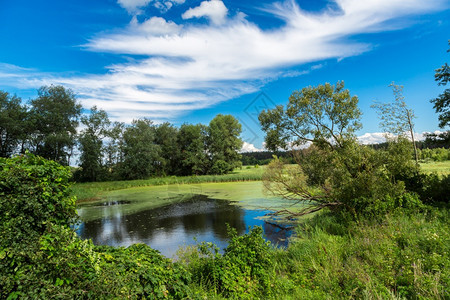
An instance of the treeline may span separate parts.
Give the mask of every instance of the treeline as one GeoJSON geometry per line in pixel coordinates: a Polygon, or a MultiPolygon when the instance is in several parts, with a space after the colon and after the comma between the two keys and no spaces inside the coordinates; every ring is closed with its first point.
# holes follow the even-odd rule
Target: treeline
{"type": "Polygon", "coordinates": [[[274,155],[275,155],[279,158],[283,158],[286,162],[292,163],[296,163],[295,162],[290,151],[280,151],[276,152],[268,151],[260,151],[256,152],[247,152],[241,153],[241,159],[242,165],[266,165],[272,161],[274,155]]]}
{"type": "Polygon", "coordinates": [[[189,175],[224,174],[241,165],[239,151],[242,145],[240,138],[241,124],[231,115],[217,115],[208,125],[198,124],[183,124],[178,128],[169,123],[155,124],[150,119],[136,119],[129,125],[119,122],[111,122],[106,112],[93,107],[89,113],[81,115],[82,107],[76,100],[74,93],[69,89],[53,85],[40,88],[36,99],[30,101],[29,105],[23,104],[19,97],[0,91],[0,157],[9,157],[17,153],[29,152],[68,166],[76,148],[80,151],[79,166],[74,177],[77,181],[96,181],[142,179],[157,175],[189,175]],[[77,132],[80,121],[83,129],[77,132]]]}

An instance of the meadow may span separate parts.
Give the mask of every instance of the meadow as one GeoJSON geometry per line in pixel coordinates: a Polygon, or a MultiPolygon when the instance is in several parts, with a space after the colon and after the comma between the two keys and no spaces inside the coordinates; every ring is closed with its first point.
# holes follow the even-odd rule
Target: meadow
{"type": "Polygon", "coordinates": [[[438,174],[440,176],[446,175],[450,175],[450,160],[446,160],[446,161],[433,161],[421,163],[420,164],[421,171],[427,174],[434,173],[438,174]]]}

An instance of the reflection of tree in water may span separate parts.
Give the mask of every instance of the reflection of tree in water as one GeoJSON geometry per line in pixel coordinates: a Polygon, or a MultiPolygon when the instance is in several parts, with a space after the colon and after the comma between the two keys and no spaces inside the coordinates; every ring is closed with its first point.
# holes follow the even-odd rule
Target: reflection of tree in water
{"type": "Polygon", "coordinates": [[[80,231],[82,238],[92,238],[94,243],[99,244],[110,244],[108,245],[120,244],[124,240],[130,238],[133,240],[145,240],[152,239],[156,233],[159,228],[169,235],[172,231],[181,229],[188,233],[194,234],[207,232],[212,230],[217,238],[226,239],[227,235],[226,223],[237,229],[239,235],[245,231],[245,223],[243,219],[243,211],[239,206],[230,205],[228,201],[210,199],[205,196],[198,195],[184,202],[144,211],[128,215],[121,215],[120,212],[109,218],[85,222],[80,231]]]}
{"type": "Polygon", "coordinates": [[[277,243],[279,247],[280,246],[286,247],[288,244],[288,239],[291,235],[292,234],[292,230],[278,225],[266,222],[265,221],[263,225],[264,233],[269,241],[277,241],[273,243],[277,243]]]}

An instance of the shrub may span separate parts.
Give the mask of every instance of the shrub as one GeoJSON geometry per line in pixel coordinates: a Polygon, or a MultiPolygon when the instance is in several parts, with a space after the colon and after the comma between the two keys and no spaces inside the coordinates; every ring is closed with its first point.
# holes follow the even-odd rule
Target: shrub
{"type": "Polygon", "coordinates": [[[219,253],[219,249],[213,243],[201,243],[198,247],[197,251],[189,251],[182,256],[181,260],[185,262],[194,279],[197,284],[205,286],[208,290],[216,291],[225,297],[245,299],[262,298],[272,295],[272,289],[275,278],[275,274],[272,265],[273,249],[268,242],[263,239],[261,227],[253,227],[248,234],[238,236],[235,229],[229,228],[230,240],[228,245],[225,249],[223,255],[219,253]]]}
{"type": "Polygon", "coordinates": [[[97,251],[102,259],[100,267],[101,267],[102,274],[99,280],[100,283],[97,292],[97,296],[102,295],[109,296],[113,295],[120,298],[157,299],[173,298],[178,299],[186,298],[187,285],[190,281],[190,275],[183,266],[177,263],[173,263],[168,259],[164,257],[157,251],[144,244],[135,244],[127,248],[116,248],[107,246],[97,247],[97,251]]]}
{"type": "Polygon", "coordinates": [[[33,244],[28,244],[28,250],[20,252],[15,249],[11,251],[4,249],[3,255],[0,254],[0,282],[2,282],[2,288],[0,292],[0,298],[5,299],[18,297],[22,298],[41,299],[60,298],[65,299],[96,298],[96,291],[100,290],[97,286],[97,279],[100,272],[99,262],[100,258],[98,254],[94,252],[94,247],[91,241],[80,240],[74,231],[64,226],[49,224],[45,233],[33,244]]]}
{"type": "Polygon", "coordinates": [[[74,222],[76,217],[75,204],[75,198],[70,195],[69,180],[71,173],[69,168],[63,167],[57,163],[28,153],[10,159],[0,158],[0,212],[0,237],[1,235],[0,246],[10,248],[23,246],[27,248],[27,242],[34,240],[44,233],[49,223],[60,225],[68,227],[74,222]]]}

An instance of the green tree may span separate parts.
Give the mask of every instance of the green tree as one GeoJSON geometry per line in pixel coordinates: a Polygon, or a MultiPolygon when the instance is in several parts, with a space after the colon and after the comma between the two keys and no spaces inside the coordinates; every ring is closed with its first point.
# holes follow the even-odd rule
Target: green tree
{"type": "Polygon", "coordinates": [[[68,165],[76,139],[76,130],[81,112],[81,105],[76,101],[76,97],[72,90],[64,88],[63,86],[51,86],[42,86],[38,91],[38,98],[31,101],[31,105],[30,116],[32,124],[35,129],[30,140],[31,151],[36,154],[48,159],[56,161],[64,165],[68,165]]]}
{"type": "Polygon", "coordinates": [[[26,140],[27,133],[27,115],[27,108],[21,104],[21,99],[6,92],[0,91],[0,157],[8,157],[17,152],[18,146],[26,140]]]}
{"type": "MultiPolygon", "coordinates": [[[[371,107],[376,109],[380,119],[380,126],[385,132],[393,134],[395,136],[404,136],[408,131],[410,135],[414,151],[414,155],[417,165],[418,163],[418,158],[416,145],[414,135],[414,125],[413,120],[415,117],[413,110],[408,108],[404,100],[403,91],[403,86],[397,85],[393,82],[388,86],[392,87],[395,98],[395,102],[383,103],[375,102],[371,107]]],[[[393,138],[387,135],[386,137],[388,140],[393,138]]]]}
{"type": "Polygon", "coordinates": [[[209,168],[209,159],[207,154],[206,141],[206,134],[207,128],[201,124],[192,125],[194,124],[182,124],[179,130],[178,139],[182,168],[180,170],[180,175],[193,175],[191,174],[200,175],[205,174],[209,168]]]}
{"type": "Polygon", "coordinates": [[[357,106],[358,100],[357,96],[352,97],[347,89],[344,89],[344,82],[340,81],[335,86],[328,83],[314,87],[306,87],[299,91],[295,91],[289,98],[289,102],[286,108],[281,105],[271,110],[264,110],[260,113],[259,118],[262,128],[266,133],[265,139],[267,148],[274,151],[280,148],[285,149],[292,147],[306,144],[308,142],[312,142],[318,145],[331,148],[340,147],[344,146],[344,141],[355,138],[354,131],[362,127],[359,121],[361,113],[357,106]]]}
{"type": "Polygon", "coordinates": [[[155,144],[155,132],[153,122],[147,119],[140,119],[138,120],[133,120],[132,125],[126,128],[123,134],[123,161],[120,167],[120,172],[123,179],[143,179],[155,174],[157,169],[161,163],[160,154],[160,146],[155,144]]]}
{"type": "Polygon", "coordinates": [[[223,174],[234,170],[234,168],[241,166],[241,156],[238,151],[240,151],[243,143],[239,137],[241,133],[242,129],[241,125],[237,119],[230,115],[223,115],[219,114],[209,123],[208,132],[208,150],[211,157],[211,167],[210,172],[214,174],[223,174]]]}
{"type": "MultiPolygon", "coordinates": [[[[450,89],[448,88],[436,98],[430,101],[434,104],[434,108],[439,115],[439,125],[442,129],[450,125],[450,89]]],[[[445,86],[449,83],[450,79],[450,66],[446,63],[439,68],[435,70],[435,81],[438,82],[438,85],[445,86]]],[[[450,46],[450,39],[448,42],[450,46]]],[[[449,50],[446,52],[450,52],[450,48],[449,50]]]]}
{"type": "Polygon", "coordinates": [[[176,174],[180,166],[180,153],[178,145],[178,129],[166,121],[165,123],[161,124],[155,128],[155,143],[160,146],[161,150],[161,159],[160,172],[165,175],[170,174],[176,174]]]}
{"type": "Polygon", "coordinates": [[[103,141],[107,136],[110,123],[107,113],[103,110],[98,110],[96,106],[91,108],[89,115],[83,115],[81,118],[81,123],[86,127],[81,133],[79,137],[79,148],[81,152],[80,159],[80,164],[79,179],[82,181],[97,181],[105,179],[106,169],[103,161],[104,153],[103,141]]]}
{"type": "Polygon", "coordinates": [[[354,131],[361,126],[359,120],[361,113],[357,105],[358,98],[345,89],[342,81],[335,86],[328,84],[305,88],[292,94],[286,109],[281,105],[272,110],[262,111],[259,117],[263,130],[267,133],[266,143],[271,149],[290,148],[310,142],[312,144],[309,150],[298,156],[297,165],[293,166],[276,159],[269,164],[263,178],[266,189],[279,196],[305,203],[304,209],[292,215],[301,215],[311,213],[327,207],[335,211],[343,211],[355,216],[362,215],[373,217],[393,209],[400,203],[417,203],[417,197],[403,199],[405,190],[403,182],[395,181],[395,175],[403,170],[405,165],[410,164],[410,160],[405,154],[404,147],[394,147],[385,153],[357,143],[354,131]]]}
{"type": "Polygon", "coordinates": [[[123,153],[124,143],[123,136],[125,129],[125,124],[121,122],[114,122],[110,127],[107,133],[107,139],[105,147],[105,157],[106,161],[105,165],[108,170],[111,179],[120,179],[120,175],[119,173],[120,167],[123,162],[123,153]]]}

